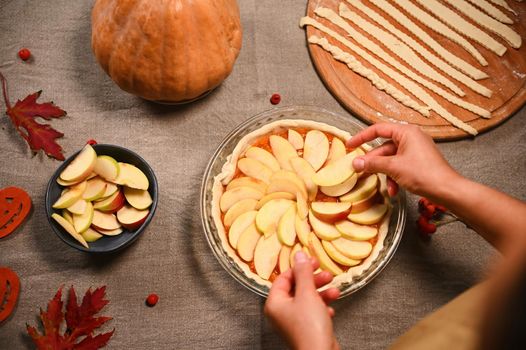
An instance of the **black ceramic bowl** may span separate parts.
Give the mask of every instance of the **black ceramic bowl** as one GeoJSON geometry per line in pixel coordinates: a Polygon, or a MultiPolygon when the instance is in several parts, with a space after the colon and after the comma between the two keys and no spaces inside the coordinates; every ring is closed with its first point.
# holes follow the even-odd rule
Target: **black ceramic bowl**
{"type": "Polygon", "coordinates": [[[128,246],[135,241],[148,225],[154,216],[158,201],[158,182],[152,169],[144,159],[134,152],[120,146],[104,144],[92,145],[98,155],[108,155],[120,162],[130,163],[140,169],[146,176],[149,182],[149,186],[148,190],[152,198],[153,202],[149,209],[151,209],[144,223],[138,229],[130,231],[126,229],[120,234],[116,236],[105,236],[96,241],[89,244],[89,249],[87,249],[79,243],[56,222],[51,216],[55,212],[61,215],[61,209],[57,210],[52,208],[52,204],[59,198],[64,187],[55,182],[64,169],[77,155],[80,151],[69,157],[55,172],[49,181],[46,192],[45,201],[47,218],[53,230],[61,240],[72,247],[85,252],[94,253],[106,253],[118,251],[128,246]]]}

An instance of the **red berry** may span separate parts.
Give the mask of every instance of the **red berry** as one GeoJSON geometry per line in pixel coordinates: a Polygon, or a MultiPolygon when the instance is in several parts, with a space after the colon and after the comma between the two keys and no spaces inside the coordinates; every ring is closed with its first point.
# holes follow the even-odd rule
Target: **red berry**
{"type": "Polygon", "coordinates": [[[271,96],[270,100],[271,104],[275,105],[279,104],[281,100],[281,96],[279,94],[275,93],[271,96]]]}
{"type": "Polygon", "coordinates": [[[434,223],[430,223],[428,219],[429,218],[423,217],[425,216],[420,216],[418,219],[417,224],[418,228],[421,233],[428,234],[432,234],[436,232],[436,226],[434,223]]]}
{"type": "Polygon", "coordinates": [[[431,204],[428,204],[421,212],[422,216],[426,217],[428,219],[434,218],[433,217],[436,211],[436,209],[435,205],[431,204]]]}
{"type": "Polygon", "coordinates": [[[97,143],[97,141],[93,139],[90,139],[85,143],[91,145],[96,145],[97,143]]]}
{"type": "Polygon", "coordinates": [[[152,307],[156,305],[159,299],[158,295],[153,293],[149,295],[148,296],[146,300],[146,304],[150,307],[152,307]]]}
{"type": "Polygon", "coordinates": [[[19,58],[23,60],[23,61],[27,61],[30,57],[31,56],[31,52],[27,49],[26,48],[22,48],[18,53],[19,58]]]}
{"type": "Polygon", "coordinates": [[[437,203],[436,208],[437,210],[444,213],[447,211],[447,208],[442,205],[438,205],[437,203]]]}

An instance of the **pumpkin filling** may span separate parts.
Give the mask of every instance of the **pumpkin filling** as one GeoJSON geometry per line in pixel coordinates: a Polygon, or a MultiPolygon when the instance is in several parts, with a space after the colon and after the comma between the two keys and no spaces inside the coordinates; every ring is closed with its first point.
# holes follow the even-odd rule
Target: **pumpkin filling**
{"type": "Polygon", "coordinates": [[[240,262],[245,263],[251,273],[268,282],[273,282],[276,277],[293,266],[295,253],[301,250],[309,256],[317,258],[320,263],[320,270],[326,270],[336,276],[345,274],[368,261],[379,240],[379,233],[389,219],[390,205],[380,175],[356,173],[352,166],[352,161],[366,152],[363,148],[352,149],[345,147],[345,140],[330,132],[310,127],[279,127],[256,138],[246,145],[235,161],[233,173],[229,180],[222,182],[221,196],[219,200],[220,218],[227,243],[240,262]]]}

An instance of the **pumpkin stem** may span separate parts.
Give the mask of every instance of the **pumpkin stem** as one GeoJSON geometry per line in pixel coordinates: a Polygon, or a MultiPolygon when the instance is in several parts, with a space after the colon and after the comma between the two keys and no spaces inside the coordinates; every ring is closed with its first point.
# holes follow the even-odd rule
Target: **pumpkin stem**
{"type": "Polygon", "coordinates": [[[8,91],[7,86],[7,81],[2,73],[0,71],[0,79],[2,83],[2,87],[4,100],[7,108],[9,110],[11,107],[7,92],[8,91]]]}

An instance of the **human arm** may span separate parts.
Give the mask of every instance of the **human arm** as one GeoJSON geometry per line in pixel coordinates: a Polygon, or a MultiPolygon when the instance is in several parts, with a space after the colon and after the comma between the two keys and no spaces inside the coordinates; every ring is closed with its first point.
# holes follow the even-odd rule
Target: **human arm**
{"type": "Polygon", "coordinates": [[[385,123],[372,126],[357,134],[348,141],[347,145],[351,147],[357,147],[378,137],[386,138],[390,140],[363,156],[355,159],[353,165],[357,171],[376,172],[385,173],[400,185],[413,193],[427,197],[434,202],[442,204],[458,216],[489,242],[500,250],[505,249],[506,244],[512,244],[517,239],[517,235],[522,234],[526,227],[526,204],[512,197],[488,187],[465,178],[455,171],[446,161],[434,144],[431,138],[415,126],[392,124],[385,123]]]}
{"type": "Polygon", "coordinates": [[[329,349],[339,349],[338,343],[334,336],[332,318],[334,311],[328,304],[339,297],[339,290],[335,288],[329,288],[321,292],[316,290],[332,281],[332,275],[325,271],[315,275],[312,273],[320,264],[315,260],[311,260],[302,252],[298,252],[295,256],[295,263],[293,268],[281,274],[274,282],[265,305],[264,311],[292,349],[318,349],[322,350],[329,349]]]}

